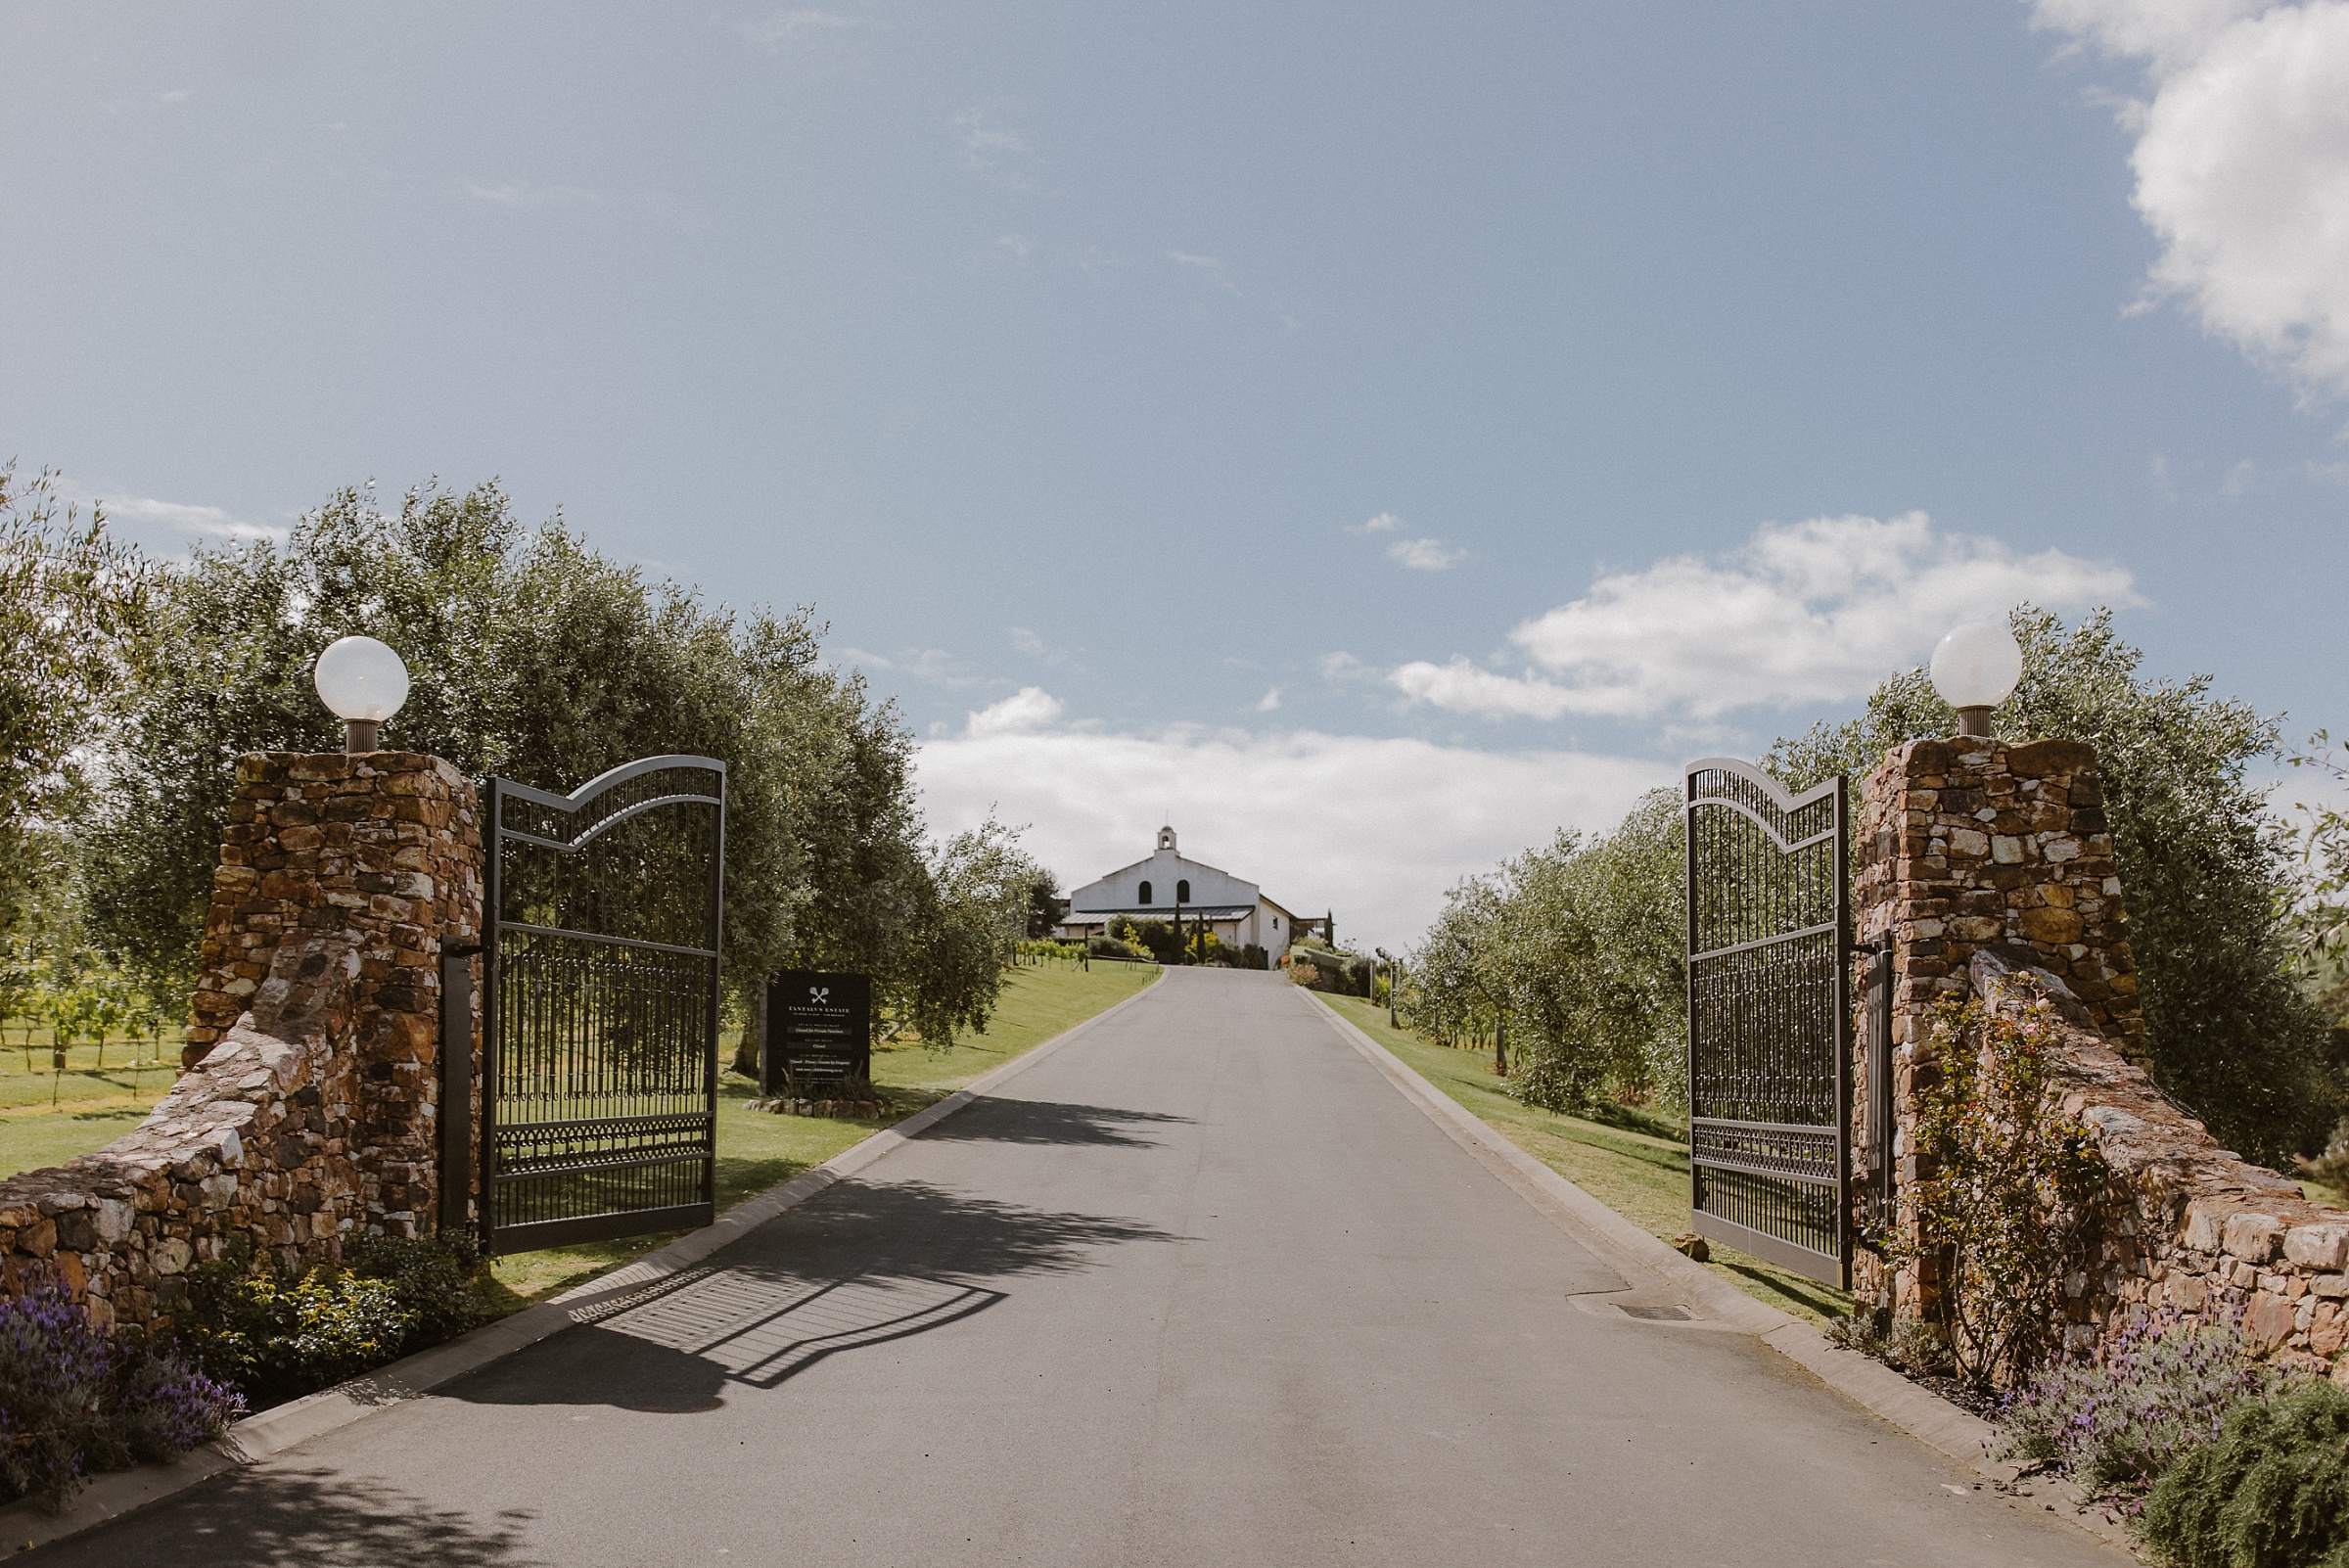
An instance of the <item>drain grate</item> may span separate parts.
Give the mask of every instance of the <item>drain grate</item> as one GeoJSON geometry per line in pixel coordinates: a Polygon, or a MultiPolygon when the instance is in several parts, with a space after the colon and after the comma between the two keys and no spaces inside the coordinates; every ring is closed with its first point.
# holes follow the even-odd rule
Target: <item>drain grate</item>
{"type": "Polygon", "coordinates": [[[1625,1305],[1618,1308],[1626,1315],[1643,1320],[1664,1321],[1691,1321],[1691,1314],[1682,1308],[1675,1306],[1631,1306],[1625,1305]]]}

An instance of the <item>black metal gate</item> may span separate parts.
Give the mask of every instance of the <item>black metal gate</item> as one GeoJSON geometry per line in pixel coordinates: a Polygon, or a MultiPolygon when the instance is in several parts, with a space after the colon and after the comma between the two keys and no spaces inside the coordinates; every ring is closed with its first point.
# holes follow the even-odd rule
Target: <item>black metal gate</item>
{"type": "Polygon", "coordinates": [[[711,758],[663,755],[616,767],[564,797],[497,777],[487,781],[481,1153],[483,1245],[494,1254],[709,1223],[713,1219],[726,765],[711,758]]]}
{"type": "Polygon", "coordinates": [[[1851,952],[1847,853],[1847,782],[1841,775],[1796,798],[1749,763],[1705,758],[1685,768],[1688,896],[1691,1222],[1697,1233],[1848,1290],[1853,1243],[1849,1188],[1851,1020],[1848,994],[1851,952]]]}

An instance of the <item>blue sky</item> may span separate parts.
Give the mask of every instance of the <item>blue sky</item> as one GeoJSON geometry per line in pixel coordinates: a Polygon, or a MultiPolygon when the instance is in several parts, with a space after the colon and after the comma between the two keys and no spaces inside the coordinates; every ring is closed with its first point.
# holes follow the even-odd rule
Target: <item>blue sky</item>
{"type": "Polygon", "coordinates": [[[735,603],[806,603],[926,738],[924,780],[942,829],[996,805],[1073,883],[1139,855],[1167,813],[1195,852],[1381,941],[1407,939],[1452,879],[1565,823],[1595,827],[1695,752],[1744,752],[1856,701],[1962,616],[2029,595],[2070,612],[2110,602],[2159,672],[2203,671],[2300,729],[2342,726],[2337,647],[2349,485],[2349,7],[2340,0],[2044,0],[2043,5],[925,6],[841,2],[802,8],[13,6],[1,15],[0,161],[15,221],[0,271],[0,455],[56,467],[160,550],[226,530],[282,529],[343,483],[502,480],[529,516],[561,513],[600,547],[735,603]]]}

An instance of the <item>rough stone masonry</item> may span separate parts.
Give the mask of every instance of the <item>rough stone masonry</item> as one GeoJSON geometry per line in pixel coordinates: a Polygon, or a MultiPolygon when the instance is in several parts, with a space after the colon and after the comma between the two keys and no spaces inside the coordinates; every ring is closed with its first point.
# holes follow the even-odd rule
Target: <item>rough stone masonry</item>
{"type": "Polygon", "coordinates": [[[482,841],[474,789],[448,762],[419,753],[382,752],[354,756],[271,753],[242,756],[203,941],[203,974],[193,997],[184,1075],[137,1130],[97,1152],[0,1183],[0,1280],[13,1289],[29,1265],[56,1269],[101,1323],[150,1323],[170,1312],[194,1264],[219,1257],[241,1237],[293,1263],[335,1258],[352,1230],[413,1234],[429,1228],[438,1190],[437,1145],[441,938],[477,943],[481,927],[482,841]]]}
{"type": "MultiPolygon", "coordinates": [[[[2144,1069],[2144,1032],[2094,750],[2063,740],[2014,745],[1971,739],[1913,741],[1894,750],[1864,783],[1854,886],[1859,940],[1890,939],[1893,969],[1893,1141],[1895,1181],[1917,1180],[1912,1090],[1938,1001],[1977,993],[1996,1006],[2030,1006],[2050,1035],[2051,1094],[2091,1128],[2113,1177],[2099,1206],[2096,1257],[2067,1284],[2067,1344],[2081,1349],[2160,1308],[2238,1324],[2256,1355],[2349,1383],[2349,1214],[2308,1203],[2298,1183],[2219,1147],[2205,1128],[2162,1097],[2144,1069]]],[[[1931,1282],[1862,1253],[1855,1281],[1862,1300],[1913,1318],[1925,1313],[1931,1282]]]]}

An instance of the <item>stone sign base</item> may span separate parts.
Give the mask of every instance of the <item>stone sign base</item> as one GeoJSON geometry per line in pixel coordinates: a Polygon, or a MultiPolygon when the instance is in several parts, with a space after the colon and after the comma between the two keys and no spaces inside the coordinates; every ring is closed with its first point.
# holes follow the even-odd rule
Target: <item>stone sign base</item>
{"type": "Polygon", "coordinates": [[[850,1119],[876,1119],[887,1115],[892,1108],[887,1100],[817,1099],[781,1097],[749,1102],[749,1109],[772,1114],[850,1119]]]}

